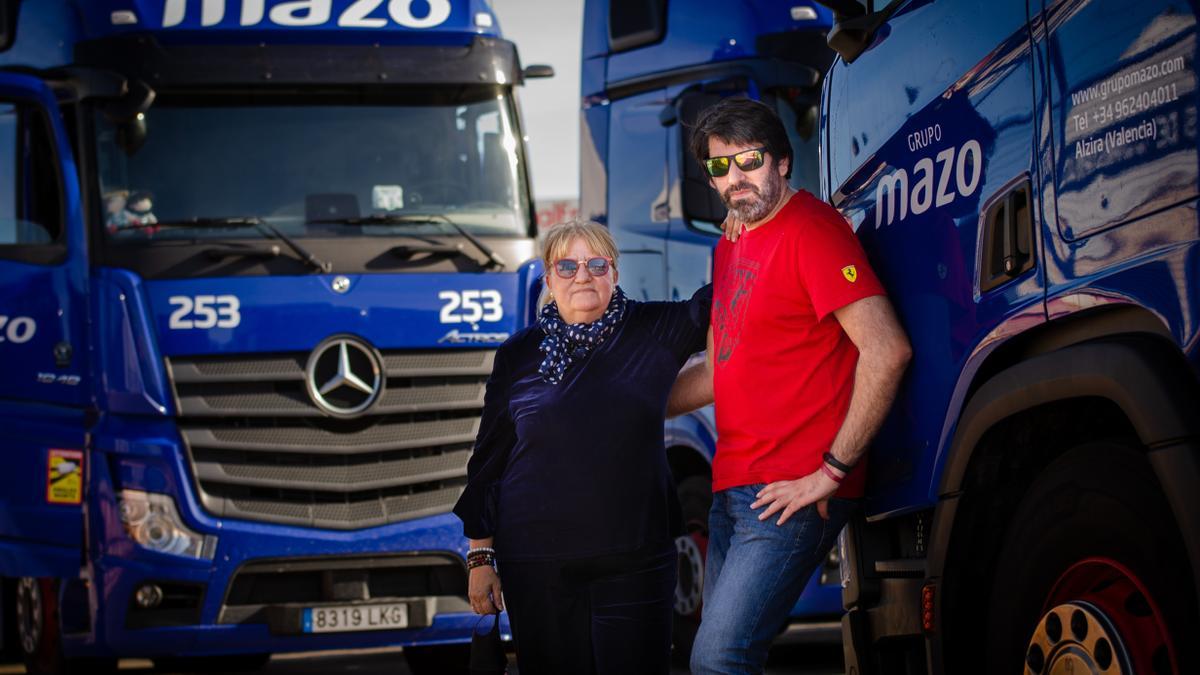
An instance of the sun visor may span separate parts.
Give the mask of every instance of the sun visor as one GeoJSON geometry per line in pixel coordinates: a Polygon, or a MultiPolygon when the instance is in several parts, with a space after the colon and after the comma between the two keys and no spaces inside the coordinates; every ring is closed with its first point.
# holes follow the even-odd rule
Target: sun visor
{"type": "Polygon", "coordinates": [[[196,85],[413,84],[521,84],[522,76],[515,46],[507,40],[474,36],[469,43],[460,45],[338,45],[282,44],[164,45],[152,36],[142,34],[109,37],[80,43],[75,51],[77,64],[109,69],[146,82],[153,87],[191,86],[196,85]]]}

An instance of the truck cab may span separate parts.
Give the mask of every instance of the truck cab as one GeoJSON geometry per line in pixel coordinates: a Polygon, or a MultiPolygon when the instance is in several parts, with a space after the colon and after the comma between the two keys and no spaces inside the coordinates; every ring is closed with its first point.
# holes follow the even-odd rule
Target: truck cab
{"type": "MultiPolygon", "coordinates": [[[[786,122],[794,153],[791,187],[816,192],[819,188],[821,160],[818,151],[819,96],[824,74],[835,54],[825,45],[833,14],[810,1],[790,3],[641,0],[588,0],[585,5],[583,41],[580,216],[606,224],[619,247],[622,288],[640,300],[684,299],[712,279],[712,256],[726,212],[702,168],[687,152],[690,126],[701,111],[728,95],[748,95],[770,104],[786,122]]],[[[668,454],[688,532],[676,540],[680,558],[675,621],[676,654],[686,663],[701,613],[708,516],[711,499],[711,461],[716,448],[715,422],[711,408],[668,421],[666,432],[668,454]]],[[[793,611],[789,625],[781,627],[781,639],[836,642],[839,634],[840,592],[836,553],[815,574],[793,611]]]]}
{"type": "Polygon", "coordinates": [[[528,76],[545,76],[547,67],[525,70],[486,3],[232,0],[41,1],[0,3],[5,51],[0,56],[0,209],[0,422],[5,429],[0,497],[0,565],[5,601],[14,603],[21,647],[33,672],[61,672],[87,659],[228,655],[254,665],[273,652],[404,644],[414,671],[445,673],[438,645],[464,644],[475,621],[466,601],[465,539],[450,510],[462,488],[495,347],[531,320],[540,276],[528,169],[516,90],[528,76]]]}
{"type": "Polygon", "coordinates": [[[915,356],[888,421],[872,446],[865,510],[843,534],[844,634],[848,673],[1056,672],[1185,673],[1200,669],[1195,639],[1200,626],[1200,386],[1197,259],[1196,10],[1190,3],[1054,0],[1015,2],[823,2],[837,12],[828,43],[839,52],[822,86],[821,195],[852,223],[912,340],[915,356]]]}

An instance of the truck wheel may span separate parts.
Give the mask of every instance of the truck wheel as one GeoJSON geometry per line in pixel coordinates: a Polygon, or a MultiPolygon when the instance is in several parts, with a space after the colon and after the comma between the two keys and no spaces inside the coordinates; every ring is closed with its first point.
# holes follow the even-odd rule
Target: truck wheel
{"type": "Polygon", "coordinates": [[[20,649],[26,666],[26,671],[32,675],[66,673],[66,663],[62,653],[60,626],[57,617],[57,583],[51,579],[37,579],[25,577],[17,581],[15,594],[16,618],[20,649]]]}
{"type": "Polygon", "coordinates": [[[1187,559],[1173,518],[1150,467],[1141,450],[1112,442],[1077,447],[1055,460],[1031,486],[1018,507],[998,561],[991,596],[984,663],[989,673],[1023,672],[1033,675],[1066,672],[1163,675],[1197,671],[1195,635],[1200,634],[1200,624],[1187,559]]]}
{"type": "Polygon", "coordinates": [[[111,673],[116,671],[117,659],[92,659],[66,658],[63,653],[61,627],[58,617],[58,581],[50,578],[37,579],[25,577],[17,580],[14,600],[19,648],[23,657],[27,673],[31,675],[61,675],[73,673],[111,673]]]}
{"type": "Polygon", "coordinates": [[[403,653],[410,671],[414,675],[469,675],[470,644],[450,644],[448,645],[418,646],[408,646],[403,648],[403,653]]]}
{"type": "Polygon", "coordinates": [[[693,644],[701,619],[705,563],[708,541],[708,517],[712,502],[711,480],[705,476],[691,476],[680,481],[677,487],[677,495],[681,506],[684,534],[676,538],[676,547],[678,554],[678,577],[675,595],[675,608],[673,626],[673,658],[679,665],[686,665],[689,660],[693,644]]]}

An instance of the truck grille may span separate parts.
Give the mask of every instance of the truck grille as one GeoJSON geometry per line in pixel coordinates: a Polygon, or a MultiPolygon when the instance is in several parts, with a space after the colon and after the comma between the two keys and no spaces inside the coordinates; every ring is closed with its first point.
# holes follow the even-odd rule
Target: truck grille
{"type": "Polygon", "coordinates": [[[179,414],[179,424],[203,506],[215,516],[334,529],[358,529],[448,512],[464,488],[466,467],[478,428],[486,381],[495,358],[492,350],[383,353],[386,386],[380,400],[363,416],[348,420],[327,417],[312,403],[305,390],[306,353],[226,357],[179,357],[167,359],[179,414]]]}
{"type": "Polygon", "coordinates": [[[357,603],[407,600],[410,608],[421,612],[423,617],[410,617],[410,626],[428,625],[428,619],[440,612],[467,612],[471,609],[467,601],[467,570],[462,558],[442,553],[418,552],[412,554],[389,556],[267,560],[252,561],[238,568],[229,584],[217,621],[221,624],[267,623],[275,633],[299,633],[302,608],[357,603]]]}

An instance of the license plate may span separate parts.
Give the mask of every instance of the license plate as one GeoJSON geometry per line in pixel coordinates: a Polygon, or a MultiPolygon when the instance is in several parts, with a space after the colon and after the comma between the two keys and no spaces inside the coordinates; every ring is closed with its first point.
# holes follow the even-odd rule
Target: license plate
{"type": "Polygon", "coordinates": [[[404,603],[391,603],[387,604],[334,606],[304,609],[303,620],[303,633],[314,633],[400,629],[408,626],[408,606],[404,603]]]}

